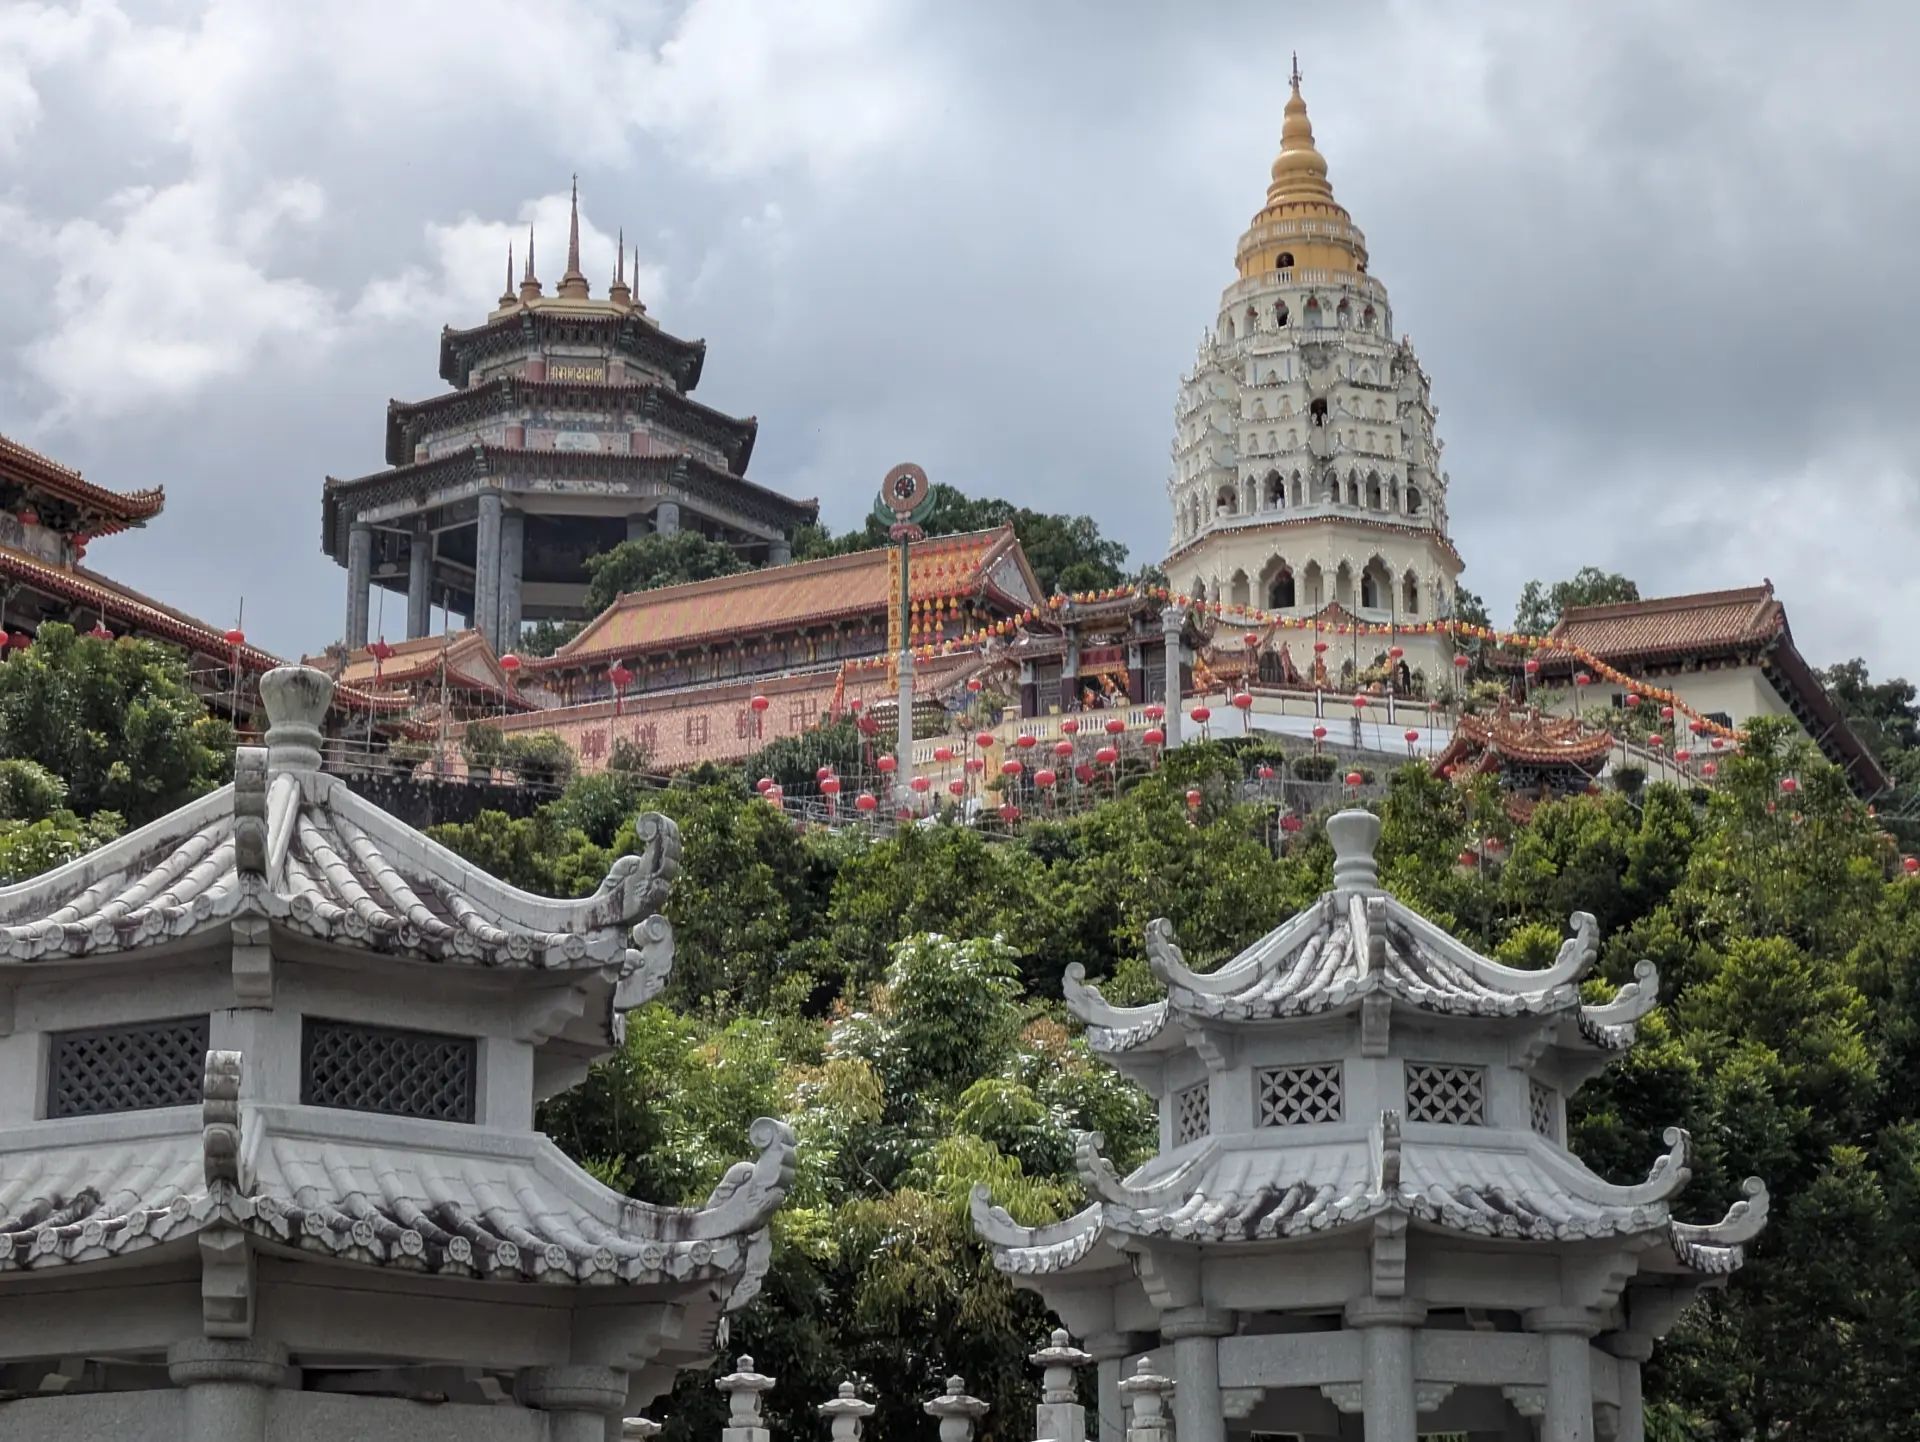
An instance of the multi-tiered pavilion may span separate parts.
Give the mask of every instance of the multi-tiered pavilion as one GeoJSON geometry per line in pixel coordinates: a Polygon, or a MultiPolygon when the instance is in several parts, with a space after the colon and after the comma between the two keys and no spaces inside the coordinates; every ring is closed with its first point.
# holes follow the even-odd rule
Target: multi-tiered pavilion
{"type": "Polygon", "coordinates": [[[1082,1138],[1078,1166],[1093,1203],[1051,1226],[1022,1226],[977,1190],[974,1219],[1001,1269],[1040,1294],[1100,1361],[1102,1440],[1116,1442],[1123,1360],[1140,1354],[1178,1383],[1174,1401],[1178,1442],[1218,1442],[1255,1433],[1408,1442],[1423,1433],[1463,1433],[1478,1442],[1541,1436],[1548,1442],[1643,1442],[1640,1366],[1695,1293],[1732,1273],[1767,1216],[1767,1191],[1753,1178],[1720,1223],[1680,1223],[1669,1207],[1690,1178],[1688,1136],[1675,1128],[1644,1182],[1610,1183],[1566,1148],[1566,1099],[1634,1042],[1636,1022],[1657,1004],[1658,975],[1648,962],[1605,1004],[1583,1004],[1579,985],[1598,951],[1593,919],[1579,914],[1555,964],[1532,972],[1491,962],[1381,891],[1373,854],[1379,819],[1354,810],[1331,818],[1336,885],[1307,909],[1210,974],[1188,968],[1163,921],[1149,929],[1148,956],[1168,995],[1150,1006],[1113,1007],[1071,967],[1065,994],[1097,1054],[1144,1086],[1160,1105],[1160,1154],[1124,1179],[1101,1154],[1098,1137],[1082,1138]]]}
{"type": "Polygon", "coordinates": [[[496,649],[510,650],[524,620],[586,618],[587,558],[644,534],[694,530],[727,543],[752,564],[779,564],[789,559],[794,529],[817,518],[817,503],[794,500],[744,479],[757,426],[690,399],[704,364],[705,342],[678,339],[661,328],[627,282],[623,240],[612,284],[603,298],[593,297],[581,267],[577,192],[564,272],[551,295],[537,278],[532,235],[517,285],[509,255],[507,287],[483,325],[442,333],[440,375],[454,390],[424,402],[389,402],[385,470],[353,479],[328,478],[323,495],[323,549],[348,571],[345,643],[351,649],[368,644],[371,587],[404,595],[406,637],[428,635],[435,606],[468,617],[496,649]]]}
{"type": "Polygon", "coordinates": [[[766,1224],[792,1177],[793,1133],[771,1119],[754,1124],[759,1159],[734,1165],[702,1207],[652,1206],[606,1189],[533,1129],[535,1102],[572,1085],[622,1041],[627,1011],[657,993],[672,966],[673,931],[659,912],[680,861],[672,822],[640,817],[643,854],[622,858],[591,897],[540,899],[493,880],[319,772],[320,725],[333,685],[321,672],[287,667],[266,675],[267,747],[240,751],[233,784],[53,873],[0,891],[0,1436],[21,1441],[258,1442],[324,1437],[413,1442],[602,1442],[684,1368],[711,1358],[725,1313],[754,1294],[771,1253],[766,1224]]]}

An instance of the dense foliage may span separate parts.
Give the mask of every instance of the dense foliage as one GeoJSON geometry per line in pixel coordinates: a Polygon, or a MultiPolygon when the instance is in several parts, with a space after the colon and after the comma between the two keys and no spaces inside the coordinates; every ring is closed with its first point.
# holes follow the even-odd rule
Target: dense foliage
{"type": "MultiPolygon", "coordinates": [[[[1222,747],[1189,747],[1116,799],[1073,821],[1033,823],[1018,840],[990,844],[964,828],[925,828],[884,840],[797,832],[733,777],[651,795],[596,777],[526,822],[489,816],[442,839],[520,883],[581,893],[633,838],[623,806],[654,806],[679,819],[687,861],[670,903],[680,955],[668,997],[635,1016],[629,1047],[544,1117],[561,1142],[615,1184],[656,1200],[695,1200],[739,1153],[754,1114],[787,1115],[803,1137],[802,1176],[776,1227],[776,1261],[765,1292],[736,1322],[736,1339],[783,1380],[772,1405],[796,1436],[844,1369],[882,1379],[890,1436],[920,1424],[912,1405],[958,1368],[1014,1430],[1030,1374],[1021,1359],[1045,1323],[1037,1304],[992,1270],[971,1238],[964,1199],[981,1179],[1024,1221],[1061,1216],[1079,1204],[1068,1133],[1098,1128],[1123,1164],[1151,1147],[1141,1098],[1088,1057],[1058,1005],[1063,968],[1078,962],[1123,1000],[1154,994],[1141,951],[1146,920],[1168,915],[1198,965],[1231,955],[1327,885],[1331,851],[1315,825],[1272,856],[1256,814],[1231,800],[1241,761],[1222,747]],[[1182,793],[1192,784],[1207,798],[1191,820],[1182,793]]],[[[1758,723],[1712,798],[1662,785],[1544,804],[1520,827],[1492,790],[1460,791],[1416,766],[1398,772],[1383,806],[1382,871],[1393,891],[1491,953],[1521,966],[1550,959],[1571,910],[1593,911],[1607,934],[1595,994],[1626,980],[1642,956],[1660,965],[1664,1000],[1635,1052],[1575,1098],[1572,1143],[1605,1176],[1637,1181],[1674,1120],[1691,1128],[1699,1157],[1680,1214],[1717,1217],[1748,1173],[1768,1178],[1775,1221],[1733,1284],[1691,1311],[1648,1371],[1659,1436],[1920,1439],[1905,1375],[1920,1341],[1920,888],[1899,873],[1886,836],[1833,770],[1776,723],[1758,723]],[[1465,841],[1501,836],[1505,864],[1468,873],[1454,863],[1465,841]]],[[[665,1410],[680,1436],[719,1424],[710,1386],[691,1378],[665,1410]]]]}
{"type": "Polygon", "coordinates": [[[1517,605],[1514,630],[1525,634],[1546,634],[1570,607],[1626,602],[1641,599],[1637,584],[1627,576],[1584,565],[1572,578],[1548,585],[1536,579],[1526,582],[1517,605]]]}

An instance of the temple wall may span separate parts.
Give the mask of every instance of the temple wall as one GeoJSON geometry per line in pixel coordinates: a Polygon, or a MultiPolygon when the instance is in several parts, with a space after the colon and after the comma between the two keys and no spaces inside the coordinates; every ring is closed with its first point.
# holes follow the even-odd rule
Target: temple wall
{"type": "MultiPolygon", "coordinates": [[[[265,1433],[231,1442],[440,1442],[545,1442],[550,1436],[549,1415],[520,1408],[429,1403],[284,1390],[270,1395],[265,1433]]],[[[11,1442],[230,1442],[222,1436],[187,1436],[186,1393],[180,1389],[23,1399],[0,1405],[0,1436],[11,1442]]]]}
{"type": "Polygon", "coordinates": [[[186,1442],[183,1393],[175,1391],[105,1393],[22,1399],[0,1404],[0,1436],[11,1442],[186,1442]]]}

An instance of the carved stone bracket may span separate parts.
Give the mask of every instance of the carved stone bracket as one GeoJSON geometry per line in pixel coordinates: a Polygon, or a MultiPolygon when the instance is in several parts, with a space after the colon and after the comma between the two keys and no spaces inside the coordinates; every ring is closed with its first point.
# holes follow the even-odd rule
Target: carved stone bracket
{"type": "Polygon", "coordinates": [[[1236,1388],[1223,1388],[1221,1393],[1223,1416],[1233,1420],[1244,1420],[1250,1417],[1266,1395],[1266,1389],[1258,1387],[1240,1387],[1236,1388]]]}
{"type": "Polygon", "coordinates": [[[1358,1382],[1322,1383],[1320,1390],[1323,1396],[1342,1414],[1359,1415],[1363,1410],[1363,1385],[1358,1382]]]}
{"type": "Polygon", "coordinates": [[[1378,1058],[1389,1055],[1392,1005],[1391,997],[1383,992],[1374,992],[1363,998],[1361,1005],[1361,1053],[1363,1057],[1378,1058]]]}
{"type": "Polygon", "coordinates": [[[274,996],[274,963],[269,940],[270,928],[266,918],[244,916],[234,919],[231,930],[231,964],[233,992],[237,1006],[244,1008],[267,1009],[272,1007],[274,996]]]}
{"type": "Polygon", "coordinates": [[[1502,1388],[1503,1394],[1518,1415],[1524,1418],[1536,1419],[1545,1417],[1547,1399],[1546,1387],[1537,1385],[1509,1385],[1502,1388]]]}
{"type": "Polygon", "coordinates": [[[1433,1382],[1417,1382],[1414,1391],[1416,1412],[1429,1413],[1438,1410],[1445,1402],[1454,1390],[1454,1384],[1433,1382]]]}

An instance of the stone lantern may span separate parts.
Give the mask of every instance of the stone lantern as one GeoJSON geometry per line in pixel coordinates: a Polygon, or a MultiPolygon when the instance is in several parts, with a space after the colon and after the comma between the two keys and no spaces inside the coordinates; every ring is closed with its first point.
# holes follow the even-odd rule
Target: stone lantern
{"type": "Polygon", "coordinates": [[[420,1442],[602,1442],[685,1367],[706,1364],[720,1344],[725,1312],[753,1295],[769,1258],[767,1223],[792,1177],[793,1134],[775,1120],[754,1124],[759,1160],[734,1166],[703,1207],[658,1207],[615,1194],[533,1129],[535,1103],[572,1085],[624,1038],[625,1013],[660,990],[672,963],[673,931],[658,913],[679,866],[679,835],[663,817],[640,818],[643,854],[621,859],[593,896],[564,902],[532,896],[492,879],[319,772],[319,728],[332,683],[315,670],[288,667],[266,675],[267,746],[238,753],[234,783],[68,866],[0,893],[0,1436],[30,1442],[109,1436],[156,1442],[247,1442],[317,1436],[420,1442]]]}
{"type": "Polygon", "coordinates": [[[1674,1128],[1643,1183],[1607,1183],[1565,1147],[1565,1098],[1634,1043],[1636,1022],[1657,1005],[1658,975],[1649,963],[1607,1004],[1582,1004],[1578,983],[1597,956],[1594,919],[1578,914],[1553,966],[1530,972],[1491,962],[1382,892],[1373,855],[1380,822],[1362,810],[1332,817],[1335,887],[1306,910],[1209,974],[1188,968],[1165,921],[1149,927],[1148,956],[1168,995],[1150,1006],[1113,1007],[1071,967],[1065,995],[1097,1054],[1143,1086],[1160,1104],[1159,1154],[1124,1180],[1101,1154],[1098,1136],[1081,1137],[1077,1165],[1093,1203],[1056,1225],[1023,1227],[976,1189],[973,1220],[1002,1270],[1043,1297],[1098,1360],[1102,1442],[1118,1442],[1124,1358],[1142,1355],[1177,1384],[1171,1403],[1178,1442],[1215,1442],[1256,1432],[1403,1442],[1427,1432],[1463,1432],[1478,1442],[1541,1435],[1550,1442],[1642,1442],[1641,1363],[1692,1297],[1731,1274],[1766,1221],[1767,1192],[1756,1178],[1718,1224],[1676,1222],[1668,1206],[1689,1179],[1687,1134],[1674,1128]]]}

